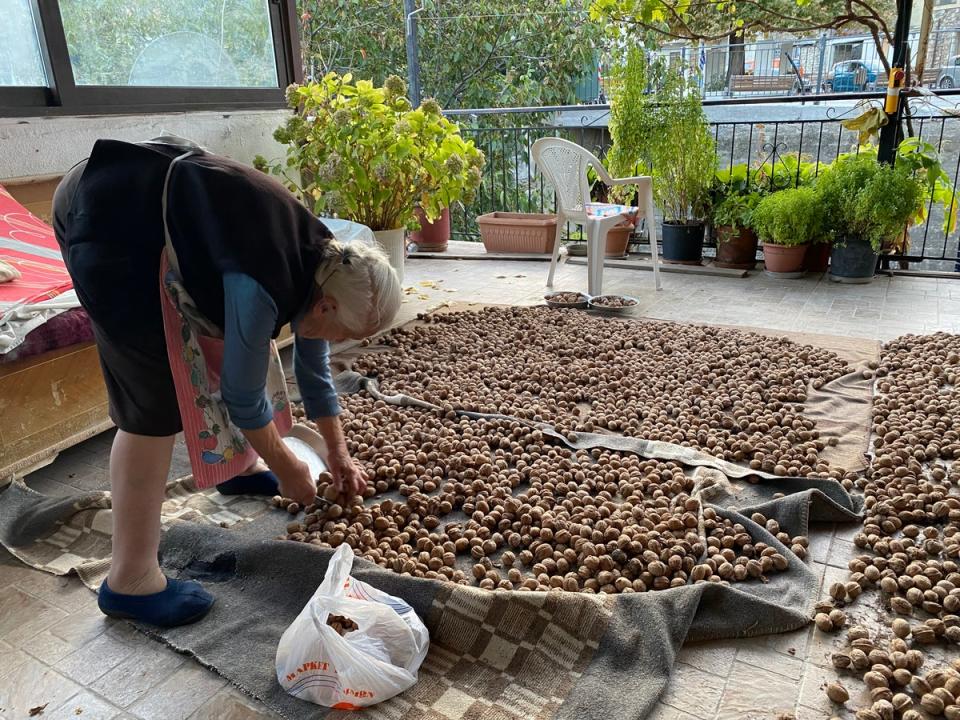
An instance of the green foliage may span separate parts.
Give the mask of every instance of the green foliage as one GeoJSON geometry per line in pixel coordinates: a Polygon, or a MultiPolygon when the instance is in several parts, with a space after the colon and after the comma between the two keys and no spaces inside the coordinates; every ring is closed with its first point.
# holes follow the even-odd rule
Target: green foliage
{"type": "Polygon", "coordinates": [[[655,200],[663,212],[665,223],[684,223],[691,219],[703,219],[708,209],[709,193],[716,170],[716,155],[714,139],[710,132],[695,84],[687,81],[676,68],[665,72],[657,94],[655,141],[650,145],[649,153],[652,170],[655,200]]]}
{"type": "MultiPolygon", "coordinates": [[[[286,163],[274,165],[270,170],[284,177],[291,188],[318,214],[333,214],[381,230],[415,226],[413,207],[419,205],[429,220],[436,220],[444,208],[458,201],[472,202],[481,181],[484,156],[471,142],[463,139],[457,125],[443,117],[438,102],[427,100],[414,110],[405,96],[406,86],[396,76],[388,77],[383,87],[376,87],[369,81],[352,82],[352,76],[328,73],[319,82],[289,88],[288,98],[296,113],[273,134],[276,140],[287,147],[286,163]]],[[[256,165],[264,169],[266,161],[258,157],[256,165]]]]}
{"type": "MultiPolygon", "coordinates": [[[[651,154],[654,144],[659,139],[660,121],[655,96],[647,91],[656,69],[649,67],[643,50],[632,46],[626,53],[625,63],[613,66],[609,128],[612,144],[606,159],[606,168],[615,179],[649,174],[652,159],[651,154]]],[[[609,191],[612,202],[625,202],[636,194],[635,186],[616,186],[609,191]]]]}
{"type": "Polygon", "coordinates": [[[761,187],[757,181],[756,173],[750,169],[746,163],[738,163],[726,168],[720,168],[715,171],[715,178],[714,189],[721,197],[732,193],[741,194],[760,191],[761,187]]]}
{"type": "MultiPolygon", "coordinates": [[[[527,13],[518,13],[519,5],[513,0],[462,0],[453,4],[439,0],[423,0],[416,5],[425,9],[417,14],[421,83],[424,95],[436,97],[444,107],[468,108],[570,104],[575,101],[576,86],[586,67],[592,67],[602,34],[600,26],[586,21],[584,0],[543,0],[527,13]]],[[[301,44],[308,76],[321,76],[328,71],[347,72],[380,83],[390,74],[406,77],[405,16],[401,0],[298,0],[301,16],[301,44]]]]}
{"type": "Polygon", "coordinates": [[[918,215],[923,206],[923,190],[920,184],[907,169],[891,167],[885,164],[878,165],[879,171],[860,191],[851,207],[848,229],[858,236],[868,240],[875,251],[879,251],[884,243],[903,233],[909,221],[918,215]]]}
{"type": "Polygon", "coordinates": [[[665,39],[719,39],[734,35],[741,38],[748,34],[783,31],[799,34],[830,30],[847,30],[858,27],[877,32],[882,39],[897,13],[895,0],[862,0],[851,5],[847,0],[770,0],[742,2],[719,0],[696,2],[689,0],[591,0],[590,17],[608,24],[608,32],[615,37],[627,32],[651,45],[658,44],[665,39]]]}
{"type": "MultiPolygon", "coordinates": [[[[800,186],[808,186],[813,184],[816,178],[818,170],[817,163],[805,160],[796,153],[789,153],[764,162],[754,171],[754,181],[758,184],[765,187],[770,191],[780,190],[800,186]]],[[[819,167],[823,167],[822,163],[819,167]]]]}
{"type": "Polygon", "coordinates": [[[715,226],[729,226],[735,229],[752,227],[753,212],[764,196],[758,192],[739,194],[732,193],[725,196],[712,207],[712,221],[715,226]]]}
{"type": "MultiPolygon", "coordinates": [[[[903,140],[898,147],[896,165],[909,169],[925,188],[925,193],[944,210],[943,230],[946,235],[955,231],[957,224],[958,205],[960,205],[960,199],[948,173],[943,169],[937,150],[933,145],[913,136],[903,140]]],[[[918,225],[925,222],[927,214],[926,203],[921,203],[920,212],[913,222],[918,225]]]]}
{"type": "Polygon", "coordinates": [[[759,174],[745,163],[739,163],[726,168],[716,170],[713,184],[710,190],[710,218],[713,226],[730,226],[736,229],[752,226],[752,213],[756,206],[768,191],[767,187],[759,183],[759,174]]]}
{"type": "Polygon", "coordinates": [[[820,200],[815,190],[809,187],[801,187],[777,191],[767,196],[760,201],[752,213],[752,223],[762,242],[785,246],[797,246],[819,241],[825,234],[824,215],[820,206],[820,200]]]}
{"type": "Polygon", "coordinates": [[[819,176],[816,186],[816,193],[824,210],[827,226],[831,229],[835,243],[851,238],[860,238],[870,242],[875,251],[880,251],[884,243],[902,233],[909,222],[921,214],[923,202],[923,187],[906,164],[895,167],[879,163],[869,152],[858,155],[845,155],[840,157],[819,176]]]}

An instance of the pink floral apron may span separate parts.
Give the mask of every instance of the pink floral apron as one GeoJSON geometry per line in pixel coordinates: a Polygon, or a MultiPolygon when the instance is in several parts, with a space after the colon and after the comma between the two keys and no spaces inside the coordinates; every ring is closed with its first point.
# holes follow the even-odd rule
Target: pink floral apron
{"type": "MultiPolygon", "coordinates": [[[[183,425],[183,429],[196,487],[206,488],[239,475],[259,458],[239,429],[230,422],[228,412],[220,394],[220,373],[223,355],[222,331],[201,314],[183,286],[176,257],[167,226],[167,193],[171,172],[178,161],[203,151],[184,141],[166,143],[188,151],[171,161],[164,184],[162,205],[166,246],[161,258],[160,281],[161,301],[167,351],[183,425]]],[[[274,412],[274,420],[281,435],[286,435],[293,425],[285,378],[276,343],[271,341],[271,356],[266,379],[266,391],[274,412]]]]}

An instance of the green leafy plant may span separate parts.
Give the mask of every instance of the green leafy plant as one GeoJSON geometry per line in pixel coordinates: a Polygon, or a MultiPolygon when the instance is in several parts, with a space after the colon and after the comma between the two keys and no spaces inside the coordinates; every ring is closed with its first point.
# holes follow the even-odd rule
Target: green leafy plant
{"type": "Polygon", "coordinates": [[[712,206],[712,221],[714,226],[728,226],[736,230],[752,227],[753,213],[763,196],[759,191],[746,194],[728,194],[712,206]]]}
{"type": "Polygon", "coordinates": [[[818,171],[818,164],[807,160],[795,153],[788,153],[766,161],[760,164],[753,172],[753,181],[771,191],[776,191],[794,187],[811,185],[815,181],[818,171]]]}
{"type": "MultiPolygon", "coordinates": [[[[908,137],[898,145],[896,160],[896,166],[907,168],[924,187],[925,195],[935,203],[941,206],[944,212],[943,231],[948,235],[956,230],[960,199],[948,173],[943,169],[939,154],[933,145],[916,137],[908,137]]],[[[921,203],[918,215],[911,220],[911,224],[920,225],[927,220],[927,203],[921,203]]],[[[873,144],[859,147],[859,154],[876,158],[877,148],[873,144]]]]}
{"type": "MultiPolygon", "coordinates": [[[[710,190],[711,223],[716,227],[728,226],[736,231],[751,227],[753,210],[768,191],[767,187],[759,183],[757,173],[745,163],[740,163],[716,170],[713,184],[710,190]]],[[[718,243],[723,241],[718,234],[718,243]]]]}
{"type": "Polygon", "coordinates": [[[270,165],[260,156],[254,165],[283,177],[291,189],[317,214],[331,214],[366,225],[375,231],[405,227],[415,228],[414,205],[419,205],[430,222],[438,219],[443,209],[459,201],[471,203],[482,179],[483,155],[472,142],[461,137],[458,125],[444,118],[435,100],[425,100],[418,109],[411,108],[403,81],[392,75],[380,88],[365,80],[353,81],[351,74],[328,73],[320,81],[288,89],[288,102],[297,112],[273,134],[277,141],[286,146],[286,162],[270,165]]]}
{"type": "MultiPolygon", "coordinates": [[[[643,50],[631,46],[626,52],[623,62],[614,65],[611,77],[611,105],[609,127],[612,145],[607,155],[605,165],[614,179],[650,174],[651,154],[654,143],[659,140],[659,109],[655,102],[655,96],[647,91],[652,75],[657,74],[657,68],[649,66],[643,50]]],[[[610,189],[609,197],[612,202],[626,202],[632,199],[636,192],[636,186],[616,186],[610,189]]]]}
{"type": "Polygon", "coordinates": [[[722,196],[729,194],[742,194],[762,189],[756,181],[755,176],[746,163],[738,163],[726,168],[720,168],[716,170],[715,175],[714,192],[722,196]]]}
{"type": "Polygon", "coordinates": [[[783,246],[797,246],[819,241],[826,233],[824,222],[824,215],[820,205],[820,200],[815,190],[809,187],[800,187],[787,189],[772,193],[761,200],[752,213],[752,222],[754,228],[763,242],[783,246]]]}
{"type": "Polygon", "coordinates": [[[665,74],[657,94],[657,137],[650,149],[655,200],[663,212],[664,222],[678,224],[705,218],[708,211],[709,195],[716,169],[715,141],[709,130],[695,82],[685,79],[679,69],[671,68],[665,74]]]}
{"type": "Polygon", "coordinates": [[[821,173],[816,185],[816,194],[824,209],[827,225],[831,230],[834,242],[841,243],[857,237],[868,241],[877,253],[884,245],[903,233],[908,223],[917,219],[923,212],[924,189],[907,162],[894,167],[879,163],[869,152],[857,155],[843,155],[821,173]]]}
{"type": "Polygon", "coordinates": [[[918,217],[923,208],[923,188],[906,167],[893,167],[879,164],[879,172],[858,192],[849,221],[849,227],[852,232],[869,241],[875,251],[880,251],[885,244],[904,232],[910,219],[918,217]]]}

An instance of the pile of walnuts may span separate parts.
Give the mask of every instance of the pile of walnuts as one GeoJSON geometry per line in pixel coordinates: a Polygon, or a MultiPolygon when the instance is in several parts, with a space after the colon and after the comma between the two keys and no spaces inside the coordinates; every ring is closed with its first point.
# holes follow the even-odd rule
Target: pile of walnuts
{"type": "MultiPolygon", "coordinates": [[[[367,495],[400,495],[376,498],[364,505],[361,497],[326,508],[308,505],[304,519],[288,524],[286,538],[332,548],[348,542],[358,555],[395,572],[483,587],[534,591],[554,589],[610,593],[667,589],[693,581],[732,582],[759,578],[786,569],[788,560],[773,547],[754,540],[743,526],[722,517],[690,495],[694,481],[679,465],[606,450],[575,451],[550,443],[540,431],[508,420],[473,420],[388,405],[365,396],[344,397],[342,421],[351,455],[363,463],[372,481],[367,495]]],[[[765,527],[801,555],[805,553],[806,537],[791,537],[764,518],[765,527]]],[[[323,477],[317,491],[324,496],[334,496],[328,475],[323,477]]],[[[275,498],[275,505],[286,507],[290,502],[275,498]]]]}
{"type": "MultiPolygon", "coordinates": [[[[924,665],[932,651],[960,644],[960,498],[954,492],[960,481],[960,368],[960,336],[941,333],[925,336],[906,335],[886,345],[876,372],[876,395],[873,410],[873,457],[869,468],[857,484],[866,497],[863,530],[853,538],[856,546],[866,551],[849,561],[850,580],[830,587],[831,600],[821,606],[821,610],[852,601],[866,589],[877,590],[889,612],[887,637],[872,636],[865,628],[851,628],[848,649],[833,655],[833,665],[864,680],[872,703],[856,712],[858,720],[877,720],[896,717],[914,720],[933,715],[960,720],[960,660],[946,667],[930,669],[924,665]]],[[[848,694],[828,685],[827,694],[837,703],[846,702],[848,694]]]]}
{"type": "Polygon", "coordinates": [[[382,341],[395,352],[364,356],[354,366],[363,374],[377,374],[384,392],[402,392],[440,405],[553,423],[561,431],[613,431],[630,436],[694,447],[729,461],[750,463],[753,468],[796,477],[820,472],[841,479],[843,468],[831,468],[817,456],[824,447],[812,420],[804,417],[802,406],[810,387],[816,388],[850,370],[838,356],[826,350],[749,332],[650,321],[638,322],[599,318],[580,312],[539,308],[499,308],[425,316],[424,324],[395,330],[382,341]]]}
{"type": "MultiPolygon", "coordinates": [[[[289,523],[286,538],[329,548],[348,542],[358,555],[395,572],[483,587],[535,591],[554,589],[600,593],[636,592],[665,589],[693,582],[735,582],[759,579],[786,569],[789,560],[774,547],[752,537],[745,527],[699,505],[689,471],[680,465],[607,450],[570,450],[523,422],[500,419],[474,420],[458,416],[455,409],[491,412],[554,423],[565,431],[609,431],[674,442],[786,475],[843,476],[816,457],[823,445],[801,407],[809,386],[817,386],[849,370],[830,352],[750,333],[682,325],[612,321],[574,312],[529,308],[509,308],[429,316],[425,325],[391,332],[385,341],[393,350],[360,358],[354,369],[377,376],[385,393],[403,392],[438,404],[438,411],[396,407],[360,394],[342,398],[342,423],[351,455],[364,466],[371,481],[366,498],[343,499],[330,508],[309,505],[302,520],[289,523]]],[[[784,534],[774,521],[758,516],[753,518],[801,558],[806,554],[807,539],[784,534]]],[[[324,477],[318,492],[331,494],[324,477]]]]}

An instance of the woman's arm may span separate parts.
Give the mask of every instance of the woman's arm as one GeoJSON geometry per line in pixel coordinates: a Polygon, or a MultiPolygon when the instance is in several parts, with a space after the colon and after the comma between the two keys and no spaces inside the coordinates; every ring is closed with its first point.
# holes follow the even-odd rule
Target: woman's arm
{"type": "Polygon", "coordinates": [[[364,470],[354,463],[349,454],[339,417],[340,410],[335,387],[329,365],[329,347],[327,341],[322,339],[310,339],[295,335],[294,369],[307,417],[315,422],[325,441],[328,451],[328,461],[335,485],[341,489],[361,495],[368,484],[364,470]]]}
{"type": "Polygon", "coordinates": [[[225,301],[224,353],[220,389],[232,421],[242,432],[252,447],[278,477],[283,495],[307,504],[314,500],[316,488],[315,479],[311,478],[308,466],[297,458],[283,441],[273,421],[273,410],[265,395],[266,377],[270,359],[270,339],[276,320],[277,311],[272,299],[254,279],[239,273],[226,273],[223,278],[225,301]]]}

